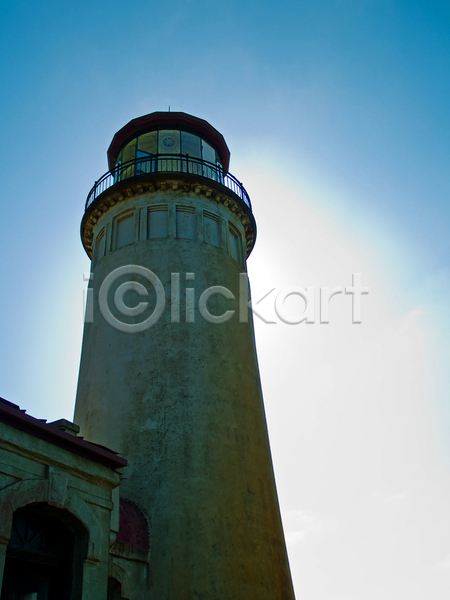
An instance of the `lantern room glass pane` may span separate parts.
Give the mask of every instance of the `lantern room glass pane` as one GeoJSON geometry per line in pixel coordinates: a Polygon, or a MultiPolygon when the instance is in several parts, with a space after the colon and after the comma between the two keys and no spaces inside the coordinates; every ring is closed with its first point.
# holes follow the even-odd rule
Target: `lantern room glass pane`
{"type": "Polygon", "coordinates": [[[136,153],[135,175],[139,175],[151,173],[156,171],[156,159],[153,155],[138,149],[136,153]]]}
{"type": "Polygon", "coordinates": [[[122,164],[131,160],[135,160],[136,149],[136,145],[137,141],[138,140],[134,139],[123,148],[122,153],[122,164]]]}
{"type": "Polygon", "coordinates": [[[206,142],[202,139],[202,157],[204,161],[207,161],[212,163],[215,164],[216,157],[216,153],[214,149],[206,142]]]}
{"type": "Polygon", "coordinates": [[[123,147],[117,155],[114,181],[118,182],[130,177],[157,172],[180,172],[198,175],[223,183],[223,169],[219,154],[212,145],[197,135],[184,131],[163,129],[145,133],[136,137],[123,147]],[[158,154],[163,156],[156,158],[158,154]]]}
{"type": "Polygon", "coordinates": [[[138,141],[138,150],[147,154],[157,154],[157,132],[153,131],[139,136],[138,141]]]}
{"type": "Polygon", "coordinates": [[[201,141],[199,137],[189,133],[185,132],[181,132],[181,143],[182,147],[181,151],[183,155],[187,154],[192,157],[197,158],[201,158],[201,141]]]}
{"type": "Polygon", "coordinates": [[[160,154],[180,154],[180,131],[172,130],[159,130],[159,140],[158,149],[160,154]]]}

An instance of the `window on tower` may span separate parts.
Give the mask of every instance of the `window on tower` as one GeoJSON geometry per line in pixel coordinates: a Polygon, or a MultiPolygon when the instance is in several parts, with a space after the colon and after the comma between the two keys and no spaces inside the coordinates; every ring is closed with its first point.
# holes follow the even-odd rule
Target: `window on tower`
{"type": "Polygon", "coordinates": [[[168,172],[189,173],[202,176],[217,181],[223,181],[223,170],[218,152],[207,142],[199,136],[185,131],[160,129],[156,131],[146,132],[130,140],[120,151],[116,159],[115,182],[121,181],[130,177],[156,172],[168,172]]]}

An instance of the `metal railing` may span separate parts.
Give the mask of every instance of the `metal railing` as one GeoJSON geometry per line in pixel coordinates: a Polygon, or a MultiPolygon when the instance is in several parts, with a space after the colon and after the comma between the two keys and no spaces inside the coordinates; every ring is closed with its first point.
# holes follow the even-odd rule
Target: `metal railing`
{"type": "Polygon", "coordinates": [[[150,157],[144,157],[135,159],[126,163],[116,165],[114,172],[107,172],[96,182],[90,191],[86,200],[85,209],[89,207],[100,194],[115,184],[128,179],[152,173],[170,173],[191,174],[215,181],[223,185],[232,191],[251,209],[251,204],[249,196],[242,184],[232,175],[228,173],[224,174],[220,164],[216,164],[186,155],[157,154],[150,157]]]}

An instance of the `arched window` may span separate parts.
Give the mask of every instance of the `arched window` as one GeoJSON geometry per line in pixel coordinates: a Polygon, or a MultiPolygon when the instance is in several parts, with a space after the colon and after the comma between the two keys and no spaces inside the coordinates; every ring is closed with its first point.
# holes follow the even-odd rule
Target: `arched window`
{"type": "Polygon", "coordinates": [[[7,549],[2,589],[1,600],[81,600],[83,562],[86,558],[87,546],[87,534],[80,522],[66,511],[55,509],[47,505],[36,505],[15,511],[11,534],[7,549]]]}

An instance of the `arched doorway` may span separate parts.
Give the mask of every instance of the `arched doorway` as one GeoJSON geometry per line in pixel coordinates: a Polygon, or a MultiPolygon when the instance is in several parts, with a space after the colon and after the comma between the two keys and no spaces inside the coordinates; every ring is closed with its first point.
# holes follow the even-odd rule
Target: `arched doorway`
{"type": "Polygon", "coordinates": [[[115,579],[116,578],[109,577],[108,582],[108,600],[122,600],[122,593],[121,586],[120,582],[115,579]]]}
{"type": "Polygon", "coordinates": [[[88,535],[81,523],[67,511],[54,508],[48,505],[39,504],[17,510],[14,514],[10,540],[7,548],[2,591],[0,600],[81,600],[83,562],[86,558],[88,535]]]}

